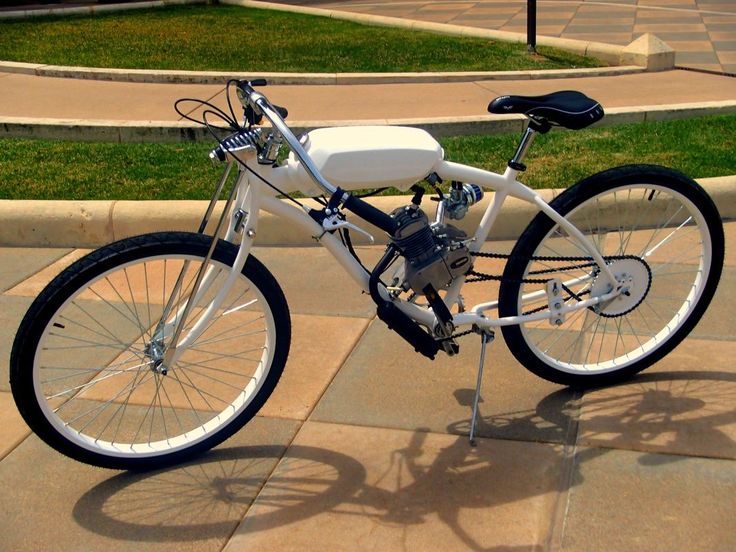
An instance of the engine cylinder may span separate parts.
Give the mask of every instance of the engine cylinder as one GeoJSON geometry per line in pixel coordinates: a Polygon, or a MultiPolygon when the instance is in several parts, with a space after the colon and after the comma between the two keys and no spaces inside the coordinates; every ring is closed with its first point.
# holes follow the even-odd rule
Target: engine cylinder
{"type": "Polygon", "coordinates": [[[395,210],[392,214],[397,223],[397,229],[394,233],[392,239],[395,244],[401,251],[405,258],[413,265],[420,265],[433,259],[436,255],[435,239],[430,227],[428,219],[424,212],[413,206],[407,206],[395,210]]]}

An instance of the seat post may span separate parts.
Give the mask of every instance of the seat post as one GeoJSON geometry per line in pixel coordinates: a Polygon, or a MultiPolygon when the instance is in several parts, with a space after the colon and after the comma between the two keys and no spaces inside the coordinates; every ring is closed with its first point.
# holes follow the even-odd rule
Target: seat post
{"type": "Polygon", "coordinates": [[[530,119],[529,123],[525,129],[516,152],[512,159],[508,162],[508,166],[513,169],[522,172],[526,170],[526,166],[523,161],[538,131],[543,134],[549,131],[551,127],[549,123],[545,120],[538,121],[534,119],[530,119]]]}

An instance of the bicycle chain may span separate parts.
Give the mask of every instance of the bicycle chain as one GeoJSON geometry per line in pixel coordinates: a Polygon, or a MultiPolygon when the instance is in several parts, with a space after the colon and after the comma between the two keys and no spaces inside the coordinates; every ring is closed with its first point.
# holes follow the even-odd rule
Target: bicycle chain
{"type": "MultiPolygon", "coordinates": [[[[535,271],[530,274],[545,274],[596,266],[591,257],[559,256],[530,256],[527,261],[556,262],[570,262],[574,263],[588,261],[584,264],[560,267],[535,271]]],[[[491,275],[470,270],[467,274],[475,277],[466,280],[466,283],[475,283],[487,281],[504,281],[518,283],[527,283],[546,284],[549,279],[533,278],[511,279],[504,280],[502,275],[491,275]]],[[[511,259],[511,254],[495,253],[471,252],[472,256],[497,259],[511,259]]],[[[562,289],[570,295],[565,300],[573,298],[581,302],[581,297],[590,293],[590,289],[577,294],[562,283],[562,289]]],[[[620,255],[616,256],[603,256],[605,261],[612,261],[630,259],[642,261],[640,257],[633,255],[620,255]]],[[[440,340],[444,341],[475,333],[475,329],[471,329],[440,340]]],[[[522,314],[525,315],[533,314],[548,309],[547,304],[522,314]]],[[[650,275],[650,286],[651,284],[651,270],[650,275]]]]}

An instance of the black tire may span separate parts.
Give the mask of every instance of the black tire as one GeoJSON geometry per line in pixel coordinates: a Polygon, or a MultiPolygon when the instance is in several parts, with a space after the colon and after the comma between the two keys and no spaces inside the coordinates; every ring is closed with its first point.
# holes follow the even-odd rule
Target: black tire
{"type": "MultiPolygon", "coordinates": [[[[632,282],[629,297],[622,296],[602,307],[599,313],[590,308],[569,314],[559,326],[552,326],[548,320],[502,327],[504,338],[516,359],[529,370],[546,380],[566,385],[584,387],[607,385],[630,377],[661,359],[686,337],[699,321],[715,293],[723,266],[724,238],[720,217],[712,200],[697,183],[678,172],[657,166],[633,165],[608,170],[581,181],[553,200],[550,205],[574,224],[599,246],[613,271],[632,282]]],[[[520,237],[505,268],[499,294],[499,314],[504,317],[533,312],[548,312],[548,299],[544,291],[522,306],[521,296],[545,289],[544,283],[522,283],[523,279],[544,280],[557,275],[578,298],[565,291],[565,300],[568,305],[605,293],[603,279],[597,279],[595,270],[585,261],[529,260],[533,257],[590,257],[583,249],[575,246],[567,233],[543,213],[538,213],[520,237]]]]}
{"type": "MultiPolygon", "coordinates": [[[[181,232],[163,232],[121,240],[100,249],[77,261],[53,280],[35,300],[21,323],[11,351],[10,383],[18,409],[31,429],[54,449],[78,461],[102,467],[120,469],[150,469],[181,462],[216,445],[233,435],[256,414],[277,385],[290,348],[291,326],[286,299],[274,278],[258,260],[250,255],[234,285],[204,331],[164,373],[157,360],[171,338],[172,323],[157,332],[164,308],[179,273],[184,274],[182,290],[171,313],[181,313],[186,293],[211,244],[211,237],[181,232]]],[[[238,248],[220,240],[212,256],[212,290],[202,294],[187,321],[182,338],[194,324],[234,262],[238,248]]]]}

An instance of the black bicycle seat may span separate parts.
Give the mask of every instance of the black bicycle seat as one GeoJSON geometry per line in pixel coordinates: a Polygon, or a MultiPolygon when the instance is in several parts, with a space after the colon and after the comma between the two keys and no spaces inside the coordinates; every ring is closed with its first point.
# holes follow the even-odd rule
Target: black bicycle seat
{"type": "Polygon", "coordinates": [[[575,130],[584,128],[601,119],[604,115],[603,109],[598,102],[577,91],[560,91],[549,94],[537,96],[519,96],[509,95],[496,98],[488,105],[488,111],[495,114],[523,114],[534,119],[542,119],[566,128],[575,130]]]}

